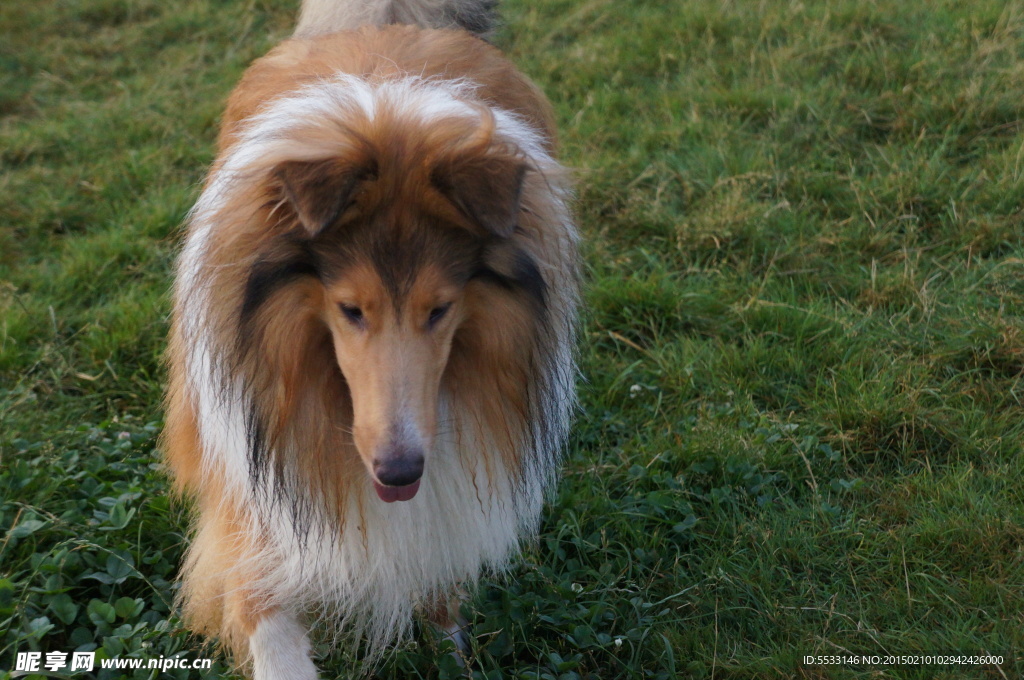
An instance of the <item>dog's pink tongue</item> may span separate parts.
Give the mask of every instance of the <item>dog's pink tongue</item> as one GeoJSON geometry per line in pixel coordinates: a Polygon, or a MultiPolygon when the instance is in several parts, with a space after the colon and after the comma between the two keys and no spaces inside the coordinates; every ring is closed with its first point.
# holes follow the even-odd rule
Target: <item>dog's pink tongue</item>
{"type": "Polygon", "coordinates": [[[382,501],[389,503],[397,501],[407,501],[413,498],[418,491],[421,479],[412,484],[399,487],[381,485],[375,481],[373,483],[377,494],[382,501]]]}

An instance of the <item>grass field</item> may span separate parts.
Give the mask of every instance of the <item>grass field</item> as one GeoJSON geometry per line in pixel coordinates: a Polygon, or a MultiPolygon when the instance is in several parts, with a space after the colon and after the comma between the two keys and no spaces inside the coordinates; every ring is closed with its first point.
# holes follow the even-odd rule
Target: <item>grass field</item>
{"type": "MultiPolygon", "coordinates": [[[[587,311],[582,334],[582,406],[558,495],[547,509],[541,537],[506,581],[485,583],[471,605],[476,679],[1015,678],[1024,670],[1024,4],[1016,1],[784,0],[506,0],[499,44],[547,91],[559,114],[565,160],[579,170],[579,218],[587,241],[587,311]],[[1003,667],[804,665],[804,655],[1004,654],[1003,667]]],[[[170,273],[181,222],[209,162],[222,101],[246,65],[289,32],[296,6],[292,0],[2,0],[0,18],[0,677],[19,651],[97,650],[110,658],[205,654],[172,615],[173,580],[184,545],[185,517],[169,500],[156,449],[170,273]]],[[[445,678],[458,674],[422,636],[388,659],[375,678],[445,678]]],[[[324,677],[358,677],[358,662],[338,655],[323,660],[324,677]]],[[[176,671],[163,678],[223,677],[221,665],[208,672],[176,671]]],[[[153,670],[97,676],[155,678],[153,670]]]]}

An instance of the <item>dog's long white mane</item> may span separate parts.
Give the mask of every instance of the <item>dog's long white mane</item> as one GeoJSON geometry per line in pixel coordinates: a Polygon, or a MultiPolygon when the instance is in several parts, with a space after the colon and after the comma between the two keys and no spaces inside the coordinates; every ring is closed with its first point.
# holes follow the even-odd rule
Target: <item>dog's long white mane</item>
{"type": "Polygon", "coordinates": [[[369,25],[404,24],[416,25],[426,28],[460,28],[481,35],[487,34],[493,27],[495,0],[304,0],[294,36],[298,38],[308,38],[369,25]]]}

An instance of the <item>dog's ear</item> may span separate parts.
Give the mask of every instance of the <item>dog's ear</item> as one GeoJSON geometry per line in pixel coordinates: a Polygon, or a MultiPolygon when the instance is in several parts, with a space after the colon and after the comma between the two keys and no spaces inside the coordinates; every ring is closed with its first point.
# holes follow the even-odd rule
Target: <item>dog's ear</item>
{"type": "Polygon", "coordinates": [[[274,176],[280,184],[284,197],[291,205],[300,221],[311,236],[315,236],[331,224],[352,204],[354,195],[359,183],[371,176],[372,168],[344,164],[336,158],[317,161],[287,161],[275,167],[274,176]]]}
{"type": "Polygon", "coordinates": [[[452,159],[436,166],[432,174],[432,183],[445,196],[470,220],[491,233],[501,237],[511,236],[518,223],[521,196],[527,165],[519,158],[493,155],[484,155],[476,157],[452,159]]]}

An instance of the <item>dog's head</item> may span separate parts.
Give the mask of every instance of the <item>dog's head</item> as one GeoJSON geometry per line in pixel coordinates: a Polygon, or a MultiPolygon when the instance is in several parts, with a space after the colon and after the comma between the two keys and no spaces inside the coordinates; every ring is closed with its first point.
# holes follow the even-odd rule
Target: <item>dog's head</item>
{"type": "Polygon", "coordinates": [[[314,161],[289,161],[277,167],[274,174],[281,198],[295,216],[298,243],[314,264],[310,268],[322,285],[320,318],[329,331],[337,365],[347,385],[352,405],[352,438],[380,498],[388,502],[410,499],[416,494],[438,430],[439,397],[444,376],[461,329],[481,314],[521,314],[522,304],[506,309],[481,309],[495,290],[518,291],[542,295],[543,283],[536,265],[514,242],[526,165],[518,156],[481,145],[434,157],[413,153],[416,162],[411,169],[407,150],[369,146],[340,157],[314,161]]]}

